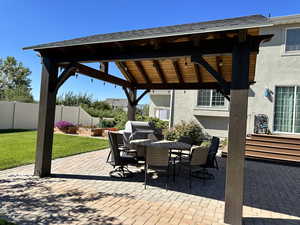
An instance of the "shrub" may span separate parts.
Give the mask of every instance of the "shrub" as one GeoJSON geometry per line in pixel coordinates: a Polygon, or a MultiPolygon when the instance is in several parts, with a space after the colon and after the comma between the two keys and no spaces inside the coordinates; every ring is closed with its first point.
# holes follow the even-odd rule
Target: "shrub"
{"type": "Polygon", "coordinates": [[[71,123],[67,121],[63,121],[63,120],[58,122],[54,125],[59,129],[64,130],[70,127],[74,127],[76,126],[71,123]]]}
{"type": "Polygon", "coordinates": [[[99,127],[102,128],[111,128],[115,126],[116,124],[114,120],[103,120],[99,123],[99,127]]]}
{"type": "Polygon", "coordinates": [[[193,140],[195,144],[199,144],[204,140],[209,138],[209,135],[203,132],[202,128],[197,123],[192,121],[188,123],[182,121],[181,124],[176,125],[175,127],[167,130],[165,130],[164,135],[165,135],[165,139],[170,140],[176,140],[180,138],[182,136],[189,136],[193,140]]]}
{"type": "Polygon", "coordinates": [[[169,124],[169,123],[170,122],[161,120],[158,118],[150,117],[146,119],[148,120],[146,121],[148,121],[154,125],[154,127],[162,129],[167,129],[169,124]]]}

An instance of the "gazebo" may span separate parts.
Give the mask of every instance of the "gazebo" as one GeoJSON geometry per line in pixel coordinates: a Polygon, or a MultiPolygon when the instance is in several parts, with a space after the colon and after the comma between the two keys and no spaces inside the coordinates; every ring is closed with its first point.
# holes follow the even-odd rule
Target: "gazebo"
{"type": "Polygon", "coordinates": [[[41,177],[51,176],[51,163],[56,97],[57,92],[60,87],[68,78],[77,73],[117,85],[122,87],[128,99],[128,120],[135,120],[136,106],[141,98],[151,90],[167,89],[172,90],[181,89],[185,90],[196,89],[216,89],[224,95],[230,102],[230,110],[225,199],[225,222],[236,225],[242,224],[244,164],[248,93],[249,85],[255,81],[255,65],[260,43],[269,40],[273,35],[259,35],[259,28],[271,25],[267,17],[258,15],[189,24],[170,26],[147,29],[96,35],[80,38],[38,45],[24,48],[36,50],[42,58],[42,71],[35,167],[34,174],[41,177]],[[122,78],[109,74],[108,67],[109,63],[115,63],[125,78],[122,78]],[[91,68],[87,63],[99,63],[99,69],[91,68]],[[137,90],[145,90],[141,95],[137,97],[137,90]],[[64,70],[59,74],[59,67],[64,70]]]}

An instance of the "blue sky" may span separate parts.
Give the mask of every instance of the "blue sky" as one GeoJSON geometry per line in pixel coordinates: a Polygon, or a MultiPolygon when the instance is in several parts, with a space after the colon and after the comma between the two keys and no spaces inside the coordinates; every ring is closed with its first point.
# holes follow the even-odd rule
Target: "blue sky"
{"type": "MultiPolygon", "coordinates": [[[[107,1],[101,0],[26,0],[0,0],[0,57],[14,56],[32,71],[31,77],[32,81],[32,90],[35,100],[39,100],[40,72],[41,68],[40,59],[34,51],[23,51],[22,47],[43,43],[62,40],[89,35],[153,27],[211,20],[256,14],[280,16],[300,13],[300,1],[296,0],[276,1],[272,0],[232,1],[213,1],[187,0],[183,1],[175,0],[111,0],[107,1]]],[[[59,94],[70,91],[93,94],[94,98],[102,100],[108,97],[125,97],[121,88],[110,84],[103,85],[103,82],[94,80],[92,83],[90,78],[80,76],[76,79],[72,78],[65,83],[60,90],[59,94]]],[[[120,76],[119,71],[114,67],[110,66],[110,73],[120,76]]],[[[148,99],[147,97],[143,99],[142,103],[147,103],[148,99]]]]}

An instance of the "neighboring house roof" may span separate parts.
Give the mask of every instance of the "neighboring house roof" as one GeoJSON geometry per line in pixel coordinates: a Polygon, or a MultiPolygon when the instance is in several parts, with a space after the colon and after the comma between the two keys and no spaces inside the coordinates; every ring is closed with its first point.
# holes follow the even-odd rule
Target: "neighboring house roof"
{"type": "Polygon", "coordinates": [[[120,107],[127,107],[128,103],[128,100],[126,99],[110,98],[108,98],[104,101],[107,102],[109,104],[113,106],[120,107]]]}
{"type": "Polygon", "coordinates": [[[233,18],[203,22],[194,23],[178,25],[144,29],[127,31],[123,32],[119,32],[104,34],[94,35],[85,37],[62,41],[26,47],[23,49],[33,49],[37,50],[42,49],[62,47],[71,46],[93,44],[113,42],[117,42],[142,39],[155,38],[170,36],[175,36],[189,34],[198,34],[212,32],[232,30],[239,29],[246,29],[255,27],[255,28],[259,27],[270,26],[271,24],[269,19],[261,15],[253,15],[241,17],[233,18]]]}
{"type": "Polygon", "coordinates": [[[287,24],[300,23],[300,14],[296,14],[296,15],[283,16],[275,17],[270,18],[270,20],[274,25],[287,24]]]}

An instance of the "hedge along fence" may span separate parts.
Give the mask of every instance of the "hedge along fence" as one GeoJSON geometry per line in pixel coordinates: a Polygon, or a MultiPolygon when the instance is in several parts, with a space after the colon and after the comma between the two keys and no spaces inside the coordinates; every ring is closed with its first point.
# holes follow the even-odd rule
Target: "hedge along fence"
{"type": "MultiPolygon", "coordinates": [[[[0,129],[37,129],[38,119],[39,104],[33,103],[10,102],[6,101],[0,101],[0,129]]],[[[99,118],[90,116],[85,110],[80,107],[70,106],[65,106],[57,105],[55,115],[55,122],[63,120],[70,122],[76,125],[91,126],[96,126],[100,122],[99,118]]]]}

